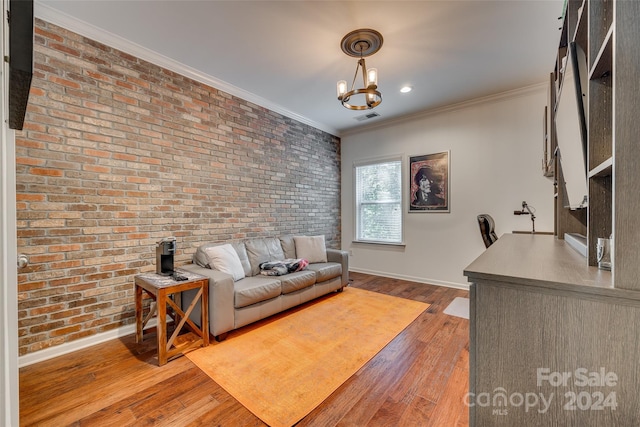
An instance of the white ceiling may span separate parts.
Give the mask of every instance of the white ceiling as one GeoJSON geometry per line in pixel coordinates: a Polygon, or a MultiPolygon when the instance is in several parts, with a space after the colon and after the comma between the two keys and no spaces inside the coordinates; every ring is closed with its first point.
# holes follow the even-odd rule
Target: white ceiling
{"type": "Polygon", "coordinates": [[[552,69],[558,42],[563,0],[439,1],[290,1],[92,0],[36,0],[36,16],[126,51],[144,51],[162,55],[170,62],[186,67],[221,89],[339,135],[356,128],[472,99],[545,82],[552,69]],[[374,109],[381,117],[362,122],[354,120],[367,112],[345,110],[336,98],[336,81],[344,79],[351,83],[357,61],[341,52],[340,41],[345,34],[359,28],[372,28],[382,33],[385,40],[380,51],[367,59],[367,66],[378,68],[382,104],[374,109]],[[412,92],[403,95],[399,90],[406,83],[414,87],[412,92]]]}

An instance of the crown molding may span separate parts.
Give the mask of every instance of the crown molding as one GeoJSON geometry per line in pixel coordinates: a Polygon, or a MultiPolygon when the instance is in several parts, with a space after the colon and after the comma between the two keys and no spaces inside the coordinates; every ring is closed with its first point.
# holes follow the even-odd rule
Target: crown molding
{"type": "Polygon", "coordinates": [[[128,40],[57,10],[39,0],[36,0],[34,6],[34,15],[38,18],[114,48],[189,78],[222,91],[290,118],[336,136],[341,135],[338,130],[325,124],[317,122],[291,111],[280,105],[212,76],[128,40]]]}
{"type": "Polygon", "coordinates": [[[370,125],[342,132],[340,136],[344,137],[383,128],[389,127],[443,113],[450,112],[482,104],[502,101],[503,100],[527,95],[542,90],[546,91],[548,87],[548,82],[534,84],[520,88],[506,91],[445,106],[426,110],[409,115],[407,115],[371,124],[370,125]]]}

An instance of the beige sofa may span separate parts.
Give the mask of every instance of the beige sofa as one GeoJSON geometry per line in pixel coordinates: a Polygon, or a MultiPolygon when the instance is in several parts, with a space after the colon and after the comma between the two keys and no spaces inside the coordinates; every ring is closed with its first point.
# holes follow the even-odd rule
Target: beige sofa
{"type": "MultiPolygon", "coordinates": [[[[268,238],[254,239],[226,244],[206,244],[199,247],[193,257],[193,263],[180,267],[188,270],[209,277],[209,322],[210,333],[218,341],[225,339],[228,332],[285,310],[331,292],[340,291],[348,284],[348,252],[339,250],[326,248],[324,242],[324,236],[286,236],[279,238],[268,238]],[[309,260],[309,265],[303,270],[277,276],[269,276],[261,274],[260,264],[268,262],[302,258],[309,260]]],[[[182,301],[183,306],[188,306],[193,299],[195,291],[183,292],[182,301]]],[[[195,321],[201,316],[197,306],[190,317],[195,321]]]]}

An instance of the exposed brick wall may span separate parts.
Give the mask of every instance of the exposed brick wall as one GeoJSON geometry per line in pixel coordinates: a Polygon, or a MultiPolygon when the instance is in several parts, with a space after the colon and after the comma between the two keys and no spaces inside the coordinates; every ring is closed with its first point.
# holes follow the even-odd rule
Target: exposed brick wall
{"type": "Polygon", "coordinates": [[[134,322],[133,275],[155,269],[155,242],[168,235],[177,237],[176,265],[188,263],[196,247],[203,243],[288,234],[324,234],[330,246],[340,247],[340,140],[329,134],[45,22],[36,19],[34,76],[24,130],[16,135],[17,152],[18,252],[29,255],[30,265],[19,272],[19,340],[20,355],[129,324],[134,322]]]}

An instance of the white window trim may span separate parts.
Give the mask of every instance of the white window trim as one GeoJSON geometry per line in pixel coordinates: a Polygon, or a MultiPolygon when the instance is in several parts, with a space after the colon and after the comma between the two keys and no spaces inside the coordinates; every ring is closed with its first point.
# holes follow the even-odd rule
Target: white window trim
{"type": "Polygon", "coordinates": [[[404,154],[395,154],[393,155],[383,156],[358,160],[354,161],[352,167],[352,181],[353,225],[353,238],[352,243],[361,244],[367,244],[387,246],[405,246],[405,225],[406,217],[405,212],[406,192],[404,187],[406,174],[406,159],[404,154]],[[357,167],[393,161],[399,161],[401,166],[401,198],[400,202],[401,206],[401,240],[398,242],[394,242],[358,239],[358,217],[357,194],[357,177],[356,171],[357,167]]]}

